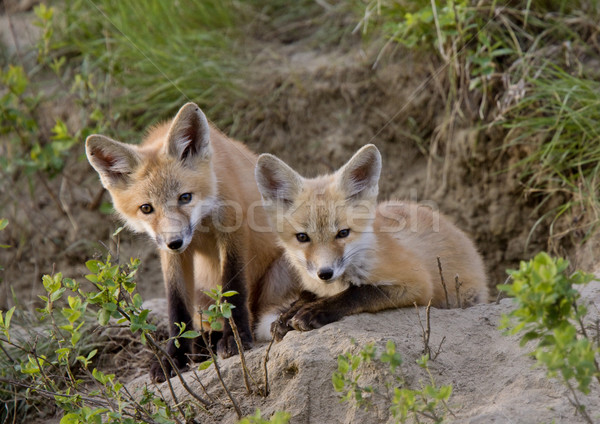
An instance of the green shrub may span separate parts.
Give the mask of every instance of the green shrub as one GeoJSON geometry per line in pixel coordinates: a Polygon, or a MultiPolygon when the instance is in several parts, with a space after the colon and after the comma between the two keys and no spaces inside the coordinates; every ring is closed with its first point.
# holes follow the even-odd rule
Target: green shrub
{"type": "Polygon", "coordinates": [[[380,398],[384,400],[394,421],[405,423],[410,417],[415,422],[425,419],[438,423],[444,420],[445,413],[448,409],[447,404],[452,392],[452,386],[437,386],[428,367],[428,356],[424,355],[417,362],[421,368],[425,370],[430,383],[422,384],[420,389],[413,389],[407,386],[406,382],[401,370],[402,360],[400,353],[396,352],[396,345],[390,339],[383,352],[378,353],[373,343],[369,344],[362,348],[358,354],[347,353],[338,357],[338,370],[332,374],[332,381],[335,391],[343,393],[342,402],[353,402],[359,407],[366,409],[371,406],[374,398],[380,398]],[[383,387],[361,385],[359,381],[363,367],[370,362],[374,362],[384,380],[383,387]]]}
{"type": "Polygon", "coordinates": [[[507,334],[521,334],[521,346],[535,340],[537,344],[532,352],[539,364],[545,366],[550,377],[559,377],[571,391],[573,403],[581,413],[587,416],[584,406],[580,404],[574,388],[585,394],[589,393],[592,380],[600,382],[600,378],[598,334],[593,337],[586,325],[587,307],[579,302],[581,297],[577,287],[589,283],[595,276],[578,271],[568,274],[569,262],[561,258],[555,259],[543,252],[528,262],[521,262],[519,270],[508,271],[513,281],[511,285],[500,285],[499,289],[513,297],[517,306],[511,313],[503,316],[501,328],[507,329],[507,334]]]}

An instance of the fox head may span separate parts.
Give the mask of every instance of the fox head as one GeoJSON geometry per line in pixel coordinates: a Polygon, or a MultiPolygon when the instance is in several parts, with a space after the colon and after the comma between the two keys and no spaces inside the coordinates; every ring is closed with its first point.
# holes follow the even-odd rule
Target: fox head
{"type": "Polygon", "coordinates": [[[196,226],[215,206],[217,191],[216,180],[211,160],[212,156],[209,125],[205,116],[196,104],[188,103],[182,107],[172,121],[152,129],[143,144],[138,146],[119,142],[102,135],[90,135],[86,141],[86,152],[88,160],[98,173],[104,187],[110,192],[115,210],[132,230],[149,234],[160,248],[175,253],[181,253],[189,246],[196,226]]]}
{"type": "Polygon", "coordinates": [[[308,289],[319,295],[328,296],[343,291],[351,284],[361,284],[361,277],[366,274],[367,258],[374,248],[373,222],[375,218],[379,176],[381,171],[381,156],[375,145],[365,145],[343,167],[333,174],[310,179],[304,178],[275,156],[266,153],[259,157],[256,169],[256,179],[272,228],[278,235],[288,257],[299,270],[308,289]]]}

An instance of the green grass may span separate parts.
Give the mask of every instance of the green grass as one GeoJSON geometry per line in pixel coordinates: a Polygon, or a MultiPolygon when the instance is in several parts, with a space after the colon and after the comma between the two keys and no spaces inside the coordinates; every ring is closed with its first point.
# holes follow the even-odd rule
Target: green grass
{"type": "Polygon", "coordinates": [[[239,37],[239,28],[246,14],[245,7],[234,1],[208,0],[190,0],[183,3],[178,3],[150,0],[127,2],[116,0],[72,0],[65,2],[62,27],[57,38],[58,50],[79,57],[83,67],[101,68],[112,82],[110,94],[99,101],[106,101],[114,111],[129,118],[133,117],[140,126],[168,117],[185,102],[193,101],[206,108],[209,116],[224,108],[238,92],[235,75],[241,65],[239,58],[239,46],[234,40],[239,37]]]}
{"type": "MultiPolygon", "coordinates": [[[[170,117],[187,101],[197,102],[218,125],[225,127],[233,121],[229,110],[236,101],[247,95],[243,82],[247,80],[253,58],[249,51],[253,31],[258,27],[284,38],[305,27],[297,22],[303,20],[310,23],[324,12],[314,1],[304,0],[288,4],[282,1],[256,0],[252,1],[190,0],[175,2],[156,0],[143,0],[131,2],[116,0],[66,0],[62,14],[62,23],[58,28],[55,46],[58,52],[79,59],[82,68],[94,69],[102,68],[112,90],[99,100],[115,115],[135,124],[139,128],[170,117]]],[[[332,33],[325,25],[318,31],[322,40],[332,33]]]]}
{"type": "MultiPolygon", "coordinates": [[[[583,227],[588,234],[600,221],[600,200],[598,196],[598,189],[600,182],[600,109],[600,82],[573,76],[559,69],[551,69],[539,78],[530,80],[531,87],[530,92],[508,113],[509,117],[503,125],[510,130],[506,141],[509,147],[519,147],[531,153],[525,157],[516,165],[520,172],[520,176],[529,191],[541,193],[544,201],[549,200],[552,195],[563,193],[567,201],[550,212],[554,215],[552,225],[559,218],[570,211],[581,214],[585,212],[589,219],[583,227]]],[[[582,229],[576,223],[575,228],[582,229]]]]}
{"type": "Polygon", "coordinates": [[[380,56],[392,42],[412,50],[435,52],[446,65],[448,90],[446,112],[454,120],[461,117],[459,125],[478,126],[498,125],[505,130],[505,139],[494,147],[516,151],[523,149],[530,153],[516,165],[525,192],[537,194],[539,220],[536,226],[542,223],[549,228],[549,236],[561,237],[575,230],[589,236],[600,222],[600,203],[598,192],[600,173],[600,97],[600,73],[595,69],[594,60],[600,60],[600,47],[595,38],[600,29],[600,2],[593,0],[566,1],[560,0],[503,2],[495,1],[436,1],[434,8],[429,0],[408,0],[401,3],[389,0],[353,2],[362,6],[360,16],[362,30],[388,40],[380,56]],[[477,103],[477,114],[468,110],[473,102],[477,103]]]}

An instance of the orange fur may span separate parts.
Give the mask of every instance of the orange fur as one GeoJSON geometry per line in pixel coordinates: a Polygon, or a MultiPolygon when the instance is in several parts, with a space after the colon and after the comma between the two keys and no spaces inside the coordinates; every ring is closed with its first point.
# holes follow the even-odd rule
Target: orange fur
{"type": "Polygon", "coordinates": [[[459,276],[462,305],[469,305],[488,301],[488,288],[482,259],[471,240],[437,210],[427,205],[396,201],[377,204],[378,183],[381,167],[381,157],[374,145],[364,146],[344,167],[333,174],[306,180],[273,155],[260,155],[256,175],[267,213],[289,260],[295,267],[300,277],[303,289],[314,294],[319,300],[303,305],[301,309],[293,308],[285,315],[288,322],[280,322],[276,333],[285,334],[286,328],[306,329],[315,328],[349,313],[374,312],[388,308],[410,306],[414,304],[427,305],[430,300],[435,307],[446,307],[446,298],[439,278],[437,258],[440,258],[447,287],[449,308],[457,306],[455,275],[459,276]]]}
{"type": "MultiPolygon", "coordinates": [[[[270,229],[253,175],[257,157],[242,144],[227,137],[210,124],[196,105],[188,102],[174,119],[151,129],[139,146],[121,143],[99,135],[89,136],[86,145],[89,161],[99,173],[103,184],[110,193],[116,211],[131,229],[148,234],[158,244],[167,293],[171,321],[195,319],[197,328],[200,324],[196,311],[207,309],[212,300],[202,292],[222,285],[224,290],[233,289],[242,292],[234,313],[237,324],[249,344],[253,336],[247,334],[262,315],[275,305],[283,303],[293,290],[295,282],[270,229]],[[283,274],[288,278],[275,281],[270,276],[283,274]]],[[[219,346],[224,355],[235,353],[237,348],[225,339],[229,346],[219,346]]],[[[224,339],[230,329],[226,323],[224,339]]],[[[233,304],[238,297],[230,298],[233,304]]]]}

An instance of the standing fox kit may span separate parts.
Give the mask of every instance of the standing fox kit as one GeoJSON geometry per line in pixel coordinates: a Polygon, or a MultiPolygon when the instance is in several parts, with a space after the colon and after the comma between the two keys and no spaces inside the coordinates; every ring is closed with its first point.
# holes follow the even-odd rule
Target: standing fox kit
{"type": "MultiPolygon", "coordinates": [[[[282,302],[289,284],[294,282],[268,223],[254,178],[256,156],[240,143],[230,139],[211,126],[197,105],[189,103],[182,107],[173,120],[153,128],[139,146],[119,142],[100,135],[90,135],[86,141],[86,152],[89,161],[99,174],[103,185],[110,192],[115,209],[132,231],[148,234],[158,246],[166,289],[171,337],[180,332],[175,323],[185,323],[190,329],[196,311],[208,309],[211,299],[202,292],[220,285],[225,290],[236,290],[239,294],[228,299],[235,306],[232,315],[245,347],[250,347],[253,341],[252,330],[267,309],[282,302]],[[252,231],[253,226],[263,231],[252,231]]],[[[225,357],[238,353],[230,323],[225,322],[223,333],[217,344],[218,353],[225,357]]],[[[188,339],[180,339],[180,349],[170,340],[167,351],[177,366],[184,366],[192,346],[188,339]]],[[[172,370],[168,361],[151,365],[153,379],[161,381],[165,378],[163,366],[169,376],[172,370]]]]}
{"type": "Polygon", "coordinates": [[[275,156],[264,154],[259,157],[256,169],[256,178],[270,222],[289,261],[297,269],[303,291],[299,300],[272,325],[273,335],[279,340],[291,329],[307,331],[340,319],[347,315],[410,306],[414,304],[446,307],[446,300],[443,287],[439,281],[436,256],[440,258],[448,287],[449,306],[457,305],[454,276],[458,274],[461,284],[460,293],[463,306],[488,301],[488,289],[482,260],[471,240],[437,211],[423,205],[394,201],[377,204],[378,184],[381,168],[381,156],[374,144],[362,147],[337,173],[306,180],[275,156]]]}

